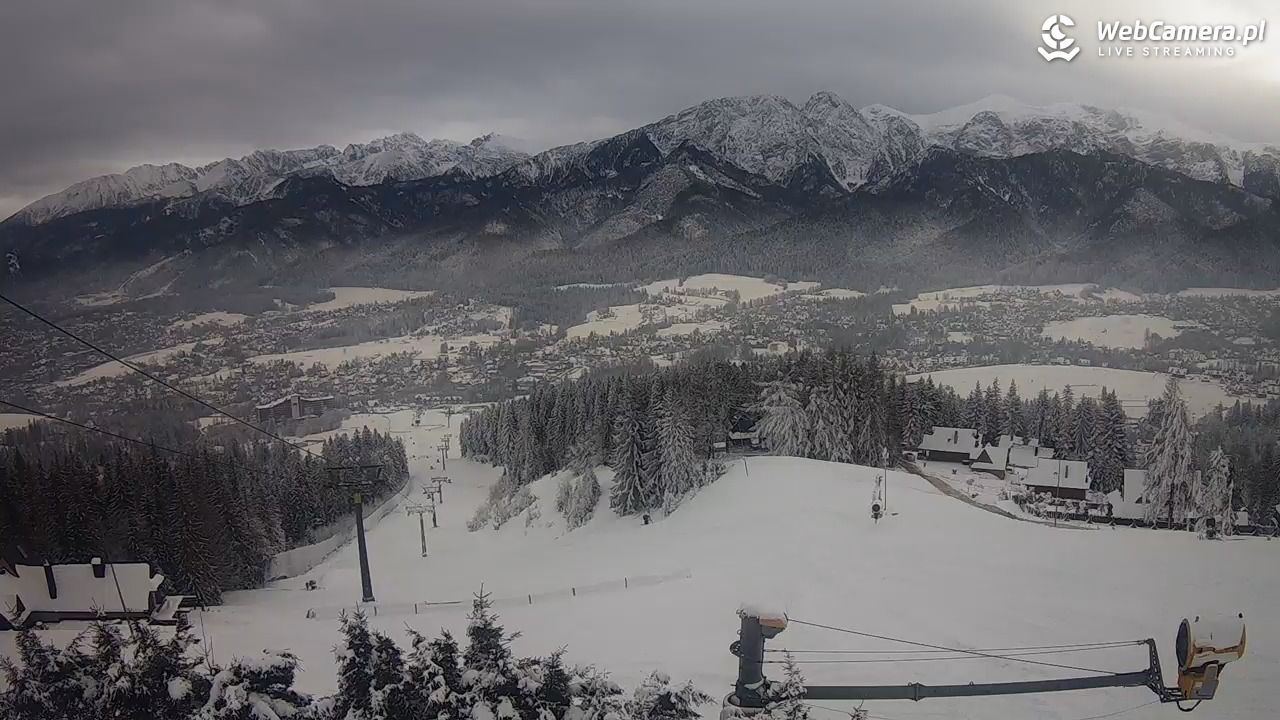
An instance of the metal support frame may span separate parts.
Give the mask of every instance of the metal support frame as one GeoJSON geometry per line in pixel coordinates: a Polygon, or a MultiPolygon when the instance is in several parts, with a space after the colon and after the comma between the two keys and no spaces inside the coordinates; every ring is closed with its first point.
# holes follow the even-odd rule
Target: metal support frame
{"type": "Polygon", "coordinates": [[[362,602],[374,602],[375,598],[373,593],[363,518],[363,495],[375,484],[385,465],[379,464],[337,466],[326,468],[336,480],[343,471],[354,471],[366,474],[350,481],[337,479],[335,483],[338,487],[351,490],[356,522],[358,555],[361,574],[362,602]],[[367,472],[374,471],[373,478],[368,478],[367,472]]]}
{"type": "MultiPolygon", "coordinates": [[[[927,685],[920,683],[891,685],[805,686],[805,698],[811,700],[908,700],[917,701],[927,698],[1027,694],[1118,687],[1148,687],[1164,703],[1189,700],[1179,687],[1165,687],[1155,640],[1149,638],[1144,641],[1149,651],[1148,668],[1126,673],[1012,682],[927,685]]],[[[768,680],[763,676],[765,635],[758,617],[743,614],[739,640],[730,645],[730,650],[739,660],[739,671],[733,694],[726,699],[729,704],[741,709],[752,710],[764,708],[768,701],[768,680]]]]}

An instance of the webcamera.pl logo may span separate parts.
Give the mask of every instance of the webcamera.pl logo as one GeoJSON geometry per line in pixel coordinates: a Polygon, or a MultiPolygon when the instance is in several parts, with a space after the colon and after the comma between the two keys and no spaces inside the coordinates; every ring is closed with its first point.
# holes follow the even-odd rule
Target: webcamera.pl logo
{"type": "MultiPolygon", "coordinates": [[[[1267,20],[1245,25],[1179,23],[1160,20],[1106,21],[1097,21],[1097,56],[1103,58],[1234,58],[1245,48],[1266,40],[1267,20]]],[[[1079,55],[1081,48],[1067,32],[1077,24],[1066,14],[1054,14],[1045,19],[1041,28],[1042,45],[1036,49],[1045,61],[1061,60],[1069,63],[1079,55]]]]}
{"type": "Polygon", "coordinates": [[[1070,28],[1075,26],[1075,22],[1071,17],[1061,14],[1056,14],[1047,18],[1042,25],[1042,41],[1044,46],[1038,48],[1039,53],[1048,62],[1056,60],[1072,61],[1079,53],[1082,48],[1075,46],[1075,39],[1067,35],[1063,28],[1070,28]]]}

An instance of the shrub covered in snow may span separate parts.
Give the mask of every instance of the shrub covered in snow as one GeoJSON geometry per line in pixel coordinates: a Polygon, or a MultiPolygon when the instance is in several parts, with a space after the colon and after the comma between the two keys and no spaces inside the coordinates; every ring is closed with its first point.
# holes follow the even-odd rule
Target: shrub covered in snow
{"type": "Polygon", "coordinates": [[[238,658],[226,667],[205,667],[185,623],[166,639],[146,625],[133,625],[127,639],[116,626],[98,622],[88,630],[88,642],[78,639],[62,649],[43,643],[33,630],[22,631],[17,638],[18,658],[0,660],[6,683],[0,691],[0,718],[7,720],[529,720],[695,720],[698,707],[711,699],[689,683],[675,686],[665,674],[654,672],[628,700],[620,687],[594,666],[567,667],[561,650],[546,657],[517,658],[510,647],[517,634],[505,631],[484,593],[474,599],[465,652],[447,631],[432,641],[410,629],[411,647],[406,653],[390,637],[370,628],[364,614],[357,613],[341,618],[341,643],[335,648],[339,688],[333,696],[316,700],[293,689],[299,660],[289,652],[267,650],[259,656],[238,658]]]}

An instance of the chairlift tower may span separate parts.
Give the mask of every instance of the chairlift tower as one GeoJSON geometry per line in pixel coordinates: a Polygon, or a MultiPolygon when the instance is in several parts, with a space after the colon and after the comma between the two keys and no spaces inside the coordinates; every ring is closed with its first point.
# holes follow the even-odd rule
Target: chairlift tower
{"type": "Polygon", "coordinates": [[[356,524],[358,552],[362,589],[362,602],[375,602],[372,586],[363,518],[364,495],[372,489],[384,468],[383,464],[371,464],[369,465],[335,466],[327,468],[337,486],[351,492],[356,524]],[[358,473],[357,477],[345,480],[340,477],[343,472],[353,472],[358,473]]]}

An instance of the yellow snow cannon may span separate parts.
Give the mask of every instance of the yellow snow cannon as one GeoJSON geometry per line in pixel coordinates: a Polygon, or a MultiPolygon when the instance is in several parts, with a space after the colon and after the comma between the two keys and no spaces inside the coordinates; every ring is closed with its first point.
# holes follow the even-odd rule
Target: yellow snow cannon
{"type": "Polygon", "coordinates": [[[1226,616],[1207,618],[1196,617],[1192,620],[1183,619],[1177,632],[1175,648],[1178,665],[1178,686],[1186,700],[1212,699],[1216,692],[1222,669],[1227,664],[1243,657],[1246,645],[1246,629],[1242,614],[1234,616],[1226,616]]]}

